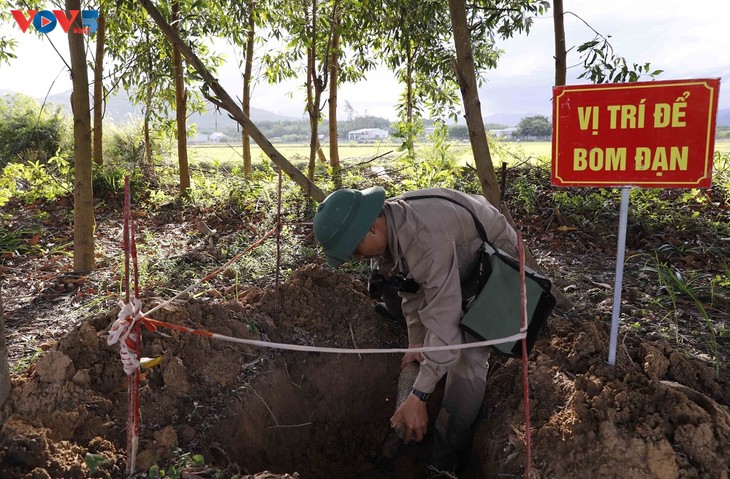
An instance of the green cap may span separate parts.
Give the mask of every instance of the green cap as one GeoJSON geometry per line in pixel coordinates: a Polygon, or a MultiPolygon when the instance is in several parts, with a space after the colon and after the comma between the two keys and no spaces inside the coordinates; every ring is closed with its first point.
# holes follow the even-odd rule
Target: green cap
{"type": "Polygon", "coordinates": [[[377,186],[362,190],[348,189],[341,189],[332,193],[319,205],[313,221],[314,236],[324,249],[328,266],[336,267],[349,259],[351,255],[371,227],[382,210],[385,199],[385,190],[381,187],[377,186]]]}

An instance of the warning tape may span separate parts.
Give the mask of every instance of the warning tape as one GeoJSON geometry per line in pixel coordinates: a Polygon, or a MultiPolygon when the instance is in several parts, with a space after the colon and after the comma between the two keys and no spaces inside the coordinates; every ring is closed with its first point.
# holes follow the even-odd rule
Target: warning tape
{"type": "Polygon", "coordinates": [[[219,340],[259,347],[294,351],[345,354],[370,354],[430,352],[452,350],[457,350],[489,346],[504,343],[518,341],[526,337],[526,332],[522,331],[514,335],[502,338],[460,344],[440,346],[431,346],[415,348],[345,348],[310,346],[233,337],[216,333],[201,329],[196,329],[157,320],[141,315],[132,319],[130,315],[124,323],[131,329],[137,320],[150,331],[154,331],[159,327],[170,329],[219,340]]]}
{"type": "Polygon", "coordinates": [[[119,302],[121,308],[116,321],[112,324],[107,341],[108,346],[120,342],[120,354],[124,370],[127,375],[132,374],[138,368],[140,363],[137,353],[139,350],[140,334],[139,330],[135,328],[136,322],[142,318],[141,309],[141,301],[137,298],[132,298],[132,301],[126,304],[119,302]]]}

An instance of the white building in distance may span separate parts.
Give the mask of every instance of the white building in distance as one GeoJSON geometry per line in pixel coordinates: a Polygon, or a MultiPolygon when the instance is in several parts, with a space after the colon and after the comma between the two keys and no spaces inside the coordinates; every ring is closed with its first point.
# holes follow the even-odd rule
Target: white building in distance
{"type": "Polygon", "coordinates": [[[364,129],[361,129],[348,132],[348,141],[374,141],[387,139],[389,135],[388,131],[378,128],[368,128],[364,129]]]}

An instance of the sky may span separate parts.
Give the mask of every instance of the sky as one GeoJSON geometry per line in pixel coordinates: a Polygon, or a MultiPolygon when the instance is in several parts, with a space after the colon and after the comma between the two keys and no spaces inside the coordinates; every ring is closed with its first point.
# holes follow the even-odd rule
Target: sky
{"type": "MultiPolygon", "coordinates": [[[[730,33],[727,28],[730,15],[730,0],[603,0],[564,0],[567,49],[573,48],[568,54],[568,66],[581,63],[574,47],[593,39],[594,33],[584,22],[608,38],[617,54],[624,57],[629,64],[650,62],[653,69],[665,70],[657,79],[666,80],[701,78],[722,78],[718,108],[730,108],[730,33]]],[[[536,18],[530,33],[497,43],[504,52],[496,69],[485,72],[486,83],[479,91],[485,119],[491,115],[550,115],[554,67],[553,51],[554,47],[552,11],[547,16],[536,18]]],[[[0,36],[10,36],[18,40],[17,58],[0,66],[0,90],[16,91],[39,97],[71,90],[71,82],[61,57],[68,61],[68,49],[65,34],[58,27],[41,40],[31,33],[22,33],[13,19],[0,25],[0,36]]],[[[368,114],[395,119],[395,106],[402,89],[387,70],[368,72],[367,79],[356,84],[345,84],[340,87],[339,97],[341,107],[348,101],[358,114],[368,114]]],[[[253,91],[252,106],[288,116],[303,117],[303,91],[296,81],[273,87],[260,82],[253,91]]],[[[214,48],[227,55],[227,62],[217,73],[221,84],[235,97],[240,97],[241,83],[237,57],[227,51],[226,42],[217,42],[214,48]]],[[[568,84],[587,83],[576,78],[581,72],[579,65],[568,69],[568,84]]]]}

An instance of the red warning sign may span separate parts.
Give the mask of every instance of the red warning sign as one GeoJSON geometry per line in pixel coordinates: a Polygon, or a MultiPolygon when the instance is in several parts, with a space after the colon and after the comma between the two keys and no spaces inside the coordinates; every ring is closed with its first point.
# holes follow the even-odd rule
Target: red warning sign
{"type": "Polygon", "coordinates": [[[562,186],[629,186],[679,188],[711,187],[712,162],[714,151],[714,140],[720,78],[614,84],[563,86],[553,88],[553,127],[552,184],[562,186]]]}

